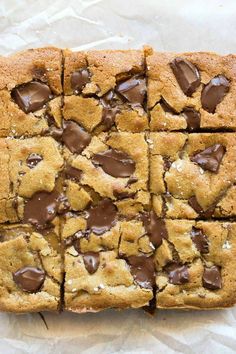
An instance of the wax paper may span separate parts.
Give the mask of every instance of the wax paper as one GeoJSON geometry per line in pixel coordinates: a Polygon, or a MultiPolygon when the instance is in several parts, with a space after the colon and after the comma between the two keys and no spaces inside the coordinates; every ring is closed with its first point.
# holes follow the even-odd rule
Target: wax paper
{"type": "MultiPolygon", "coordinates": [[[[146,43],[158,50],[180,51],[194,51],[199,50],[216,51],[222,53],[236,53],[236,1],[224,0],[109,0],[41,0],[36,1],[12,0],[0,0],[0,54],[6,55],[22,49],[50,45],[72,48],[76,50],[85,49],[99,49],[110,48],[117,49],[140,48],[146,43]]],[[[177,353],[232,354],[236,352],[236,308],[217,311],[158,311],[153,318],[141,310],[116,311],[112,310],[94,314],[74,314],[70,313],[56,314],[44,313],[48,329],[38,314],[15,315],[11,314],[0,314],[0,353],[8,354],[15,353],[57,354],[92,353],[96,354],[115,353],[177,353]]]]}

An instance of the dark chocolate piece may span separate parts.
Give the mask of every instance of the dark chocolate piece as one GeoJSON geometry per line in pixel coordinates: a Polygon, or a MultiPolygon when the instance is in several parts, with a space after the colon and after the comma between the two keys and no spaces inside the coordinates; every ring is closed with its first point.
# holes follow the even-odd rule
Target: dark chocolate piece
{"type": "Polygon", "coordinates": [[[86,84],[90,82],[91,75],[88,69],[87,68],[83,68],[79,70],[73,72],[71,76],[71,87],[74,92],[75,90],[75,93],[81,93],[86,84]]]}
{"type": "Polygon", "coordinates": [[[200,113],[193,108],[191,107],[186,107],[182,112],[185,118],[187,123],[187,127],[190,132],[195,131],[200,129],[200,124],[201,118],[200,113]]]}
{"type": "Polygon", "coordinates": [[[26,162],[27,166],[32,169],[33,168],[41,161],[43,160],[43,157],[41,155],[34,153],[31,154],[27,157],[26,162]]]}
{"type": "Polygon", "coordinates": [[[42,229],[47,228],[49,223],[53,220],[58,212],[60,212],[60,208],[65,202],[65,197],[60,194],[56,191],[50,192],[38,192],[33,195],[26,203],[24,209],[24,214],[23,223],[30,223],[38,229],[42,229]]]}
{"type": "Polygon", "coordinates": [[[127,80],[120,83],[116,85],[116,91],[121,95],[129,102],[134,106],[141,106],[143,105],[146,94],[147,89],[146,86],[146,82],[144,78],[138,76],[134,76],[127,80]]]}
{"type": "Polygon", "coordinates": [[[70,151],[73,153],[78,153],[78,154],[90,143],[91,139],[91,135],[86,132],[82,127],[75,122],[71,121],[68,121],[64,122],[64,127],[62,136],[62,140],[70,151]]]}
{"type": "Polygon", "coordinates": [[[188,267],[185,265],[181,265],[177,263],[171,263],[166,266],[165,269],[167,271],[169,279],[169,281],[171,284],[180,285],[187,283],[189,280],[189,274],[188,267]]]}
{"type": "Polygon", "coordinates": [[[93,162],[98,163],[105,172],[110,175],[114,177],[123,177],[121,178],[129,177],[132,175],[135,170],[135,163],[127,154],[120,151],[118,151],[114,149],[110,149],[103,152],[95,154],[93,157],[93,162]]]}
{"type": "Polygon", "coordinates": [[[198,228],[193,227],[190,235],[193,242],[198,251],[202,254],[206,254],[209,253],[209,249],[208,240],[207,236],[203,233],[201,229],[196,229],[198,228]]]}
{"type": "Polygon", "coordinates": [[[211,218],[212,214],[213,214],[215,209],[215,205],[214,204],[204,211],[198,202],[196,197],[194,196],[190,198],[189,197],[188,203],[199,215],[201,217],[205,219],[211,218]]]}
{"type": "Polygon", "coordinates": [[[39,291],[43,284],[45,279],[45,274],[44,270],[34,267],[30,266],[26,266],[13,273],[13,279],[18,286],[24,291],[33,293],[39,291]]]}
{"type": "Polygon", "coordinates": [[[51,90],[48,85],[45,84],[45,83],[34,81],[28,83],[20,85],[12,90],[12,97],[17,104],[25,113],[34,112],[42,108],[53,96],[51,90]]]}
{"type": "Polygon", "coordinates": [[[165,112],[170,113],[175,115],[179,113],[163,98],[165,97],[162,97],[160,101],[160,104],[162,108],[165,112]]]}
{"type": "Polygon", "coordinates": [[[184,93],[185,95],[190,96],[194,93],[199,86],[201,82],[200,78],[200,74],[197,68],[197,67],[187,60],[179,57],[176,57],[170,64],[172,70],[180,87],[184,93]]]}
{"type": "Polygon", "coordinates": [[[145,229],[148,235],[150,240],[155,247],[159,247],[162,243],[163,238],[168,239],[168,234],[164,220],[160,218],[158,218],[154,211],[152,211],[148,213],[144,213],[141,217],[142,222],[143,221],[145,229]]]}
{"type": "Polygon", "coordinates": [[[212,146],[200,152],[199,152],[191,157],[191,160],[201,166],[202,169],[211,171],[212,172],[218,172],[220,164],[222,160],[225,153],[225,148],[220,144],[216,144],[212,146]]]}
{"type": "Polygon", "coordinates": [[[206,267],[205,266],[202,280],[203,282],[203,286],[208,289],[213,290],[221,289],[222,287],[222,282],[220,268],[217,266],[212,266],[210,267],[206,267]]]}
{"type": "Polygon", "coordinates": [[[65,170],[65,174],[66,178],[71,179],[77,181],[79,181],[81,177],[82,173],[82,171],[69,165],[68,165],[65,170]]]}
{"type": "Polygon", "coordinates": [[[134,192],[124,191],[114,190],[113,195],[119,200],[126,198],[132,198],[134,197],[136,193],[134,192]]]}
{"type": "Polygon", "coordinates": [[[92,207],[87,211],[88,215],[87,222],[87,229],[93,232],[98,235],[102,234],[110,229],[116,223],[117,211],[116,206],[108,199],[102,199],[104,200],[100,201],[98,205],[94,207],[92,207]]]}
{"type": "Polygon", "coordinates": [[[215,113],[215,111],[217,106],[223,99],[228,92],[229,91],[230,83],[228,79],[222,75],[219,75],[215,77],[203,88],[201,96],[201,101],[203,109],[204,109],[210,113],[215,113]]]}
{"type": "Polygon", "coordinates": [[[47,72],[45,68],[46,67],[34,67],[32,70],[32,77],[33,75],[34,79],[39,80],[42,82],[47,83],[47,72]]]}
{"type": "Polygon", "coordinates": [[[154,264],[153,257],[139,256],[131,256],[127,258],[127,261],[130,266],[130,270],[132,275],[133,276],[135,281],[143,288],[151,289],[154,287],[155,283],[155,268],[154,264]]]}
{"type": "Polygon", "coordinates": [[[93,274],[96,272],[99,266],[100,261],[99,258],[99,253],[97,252],[89,252],[82,254],[82,255],[85,267],[88,272],[88,273],[93,274]]]}

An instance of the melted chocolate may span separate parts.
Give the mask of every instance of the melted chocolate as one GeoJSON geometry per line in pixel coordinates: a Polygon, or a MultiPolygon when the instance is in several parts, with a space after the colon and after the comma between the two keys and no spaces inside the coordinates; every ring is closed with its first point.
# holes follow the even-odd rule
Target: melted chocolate
{"type": "Polygon", "coordinates": [[[43,229],[49,227],[50,223],[55,217],[57,213],[64,210],[60,210],[61,204],[65,203],[65,197],[61,195],[56,191],[50,192],[52,193],[46,192],[37,192],[26,202],[24,210],[24,214],[23,223],[30,223],[38,229],[43,229]]]}
{"type": "Polygon", "coordinates": [[[12,97],[17,104],[25,113],[34,112],[42,108],[53,96],[49,86],[44,83],[35,81],[33,81],[28,83],[20,85],[12,90],[12,97]]]}
{"type": "Polygon", "coordinates": [[[39,291],[43,284],[45,279],[45,272],[42,270],[38,268],[30,266],[26,266],[13,273],[13,279],[18,286],[24,291],[33,293],[39,291]]]}
{"type": "Polygon", "coordinates": [[[220,144],[216,144],[212,146],[200,152],[199,152],[191,157],[191,160],[201,166],[202,169],[211,171],[212,172],[218,172],[220,164],[222,160],[225,153],[225,148],[220,144]]]}
{"type": "Polygon", "coordinates": [[[88,272],[88,273],[93,274],[96,272],[99,266],[100,261],[99,258],[99,253],[97,252],[89,252],[82,254],[82,255],[85,267],[88,272]]]}
{"type": "Polygon", "coordinates": [[[110,175],[114,177],[123,177],[121,178],[129,177],[134,173],[135,169],[135,162],[125,153],[112,149],[110,149],[103,152],[95,154],[93,158],[93,162],[98,163],[105,172],[110,175]]]}
{"type": "Polygon", "coordinates": [[[94,207],[92,207],[87,211],[88,215],[87,222],[87,229],[88,229],[98,235],[102,234],[110,229],[116,223],[117,211],[116,206],[108,199],[102,199],[104,200],[100,201],[98,205],[94,207]]]}
{"type": "Polygon", "coordinates": [[[121,95],[129,102],[133,105],[136,106],[141,106],[143,105],[146,94],[147,89],[146,88],[146,82],[144,78],[137,76],[135,76],[131,78],[116,85],[116,91],[121,95]]]}
{"type": "Polygon", "coordinates": [[[65,122],[64,123],[64,128],[62,136],[62,140],[70,151],[73,153],[78,153],[78,154],[89,144],[91,140],[91,136],[81,127],[76,123],[72,121],[67,121],[65,122]]]}
{"type": "Polygon", "coordinates": [[[130,266],[130,270],[133,277],[136,282],[137,283],[143,288],[151,289],[154,287],[155,283],[155,268],[154,264],[153,257],[139,256],[131,256],[127,258],[127,261],[130,266]]]}
{"type": "Polygon", "coordinates": [[[167,271],[169,279],[169,281],[171,284],[180,285],[187,283],[189,280],[189,276],[188,267],[185,265],[181,265],[177,263],[171,263],[166,266],[165,269],[167,271]]]}
{"type": "Polygon", "coordinates": [[[209,253],[209,249],[208,240],[207,236],[203,233],[201,229],[197,229],[194,227],[193,226],[191,233],[191,238],[194,244],[197,249],[201,254],[205,254],[209,253]]]}
{"type": "Polygon", "coordinates": [[[74,92],[75,90],[75,93],[81,93],[86,84],[90,82],[91,75],[88,69],[87,68],[83,68],[79,70],[73,72],[71,76],[71,87],[74,92]]]}
{"type": "Polygon", "coordinates": [[[32,169],[33,168],[40,162],[44,159],[43,158],[42,156],[35,153],[31,153],[33,154],[30,154],[26,160],[26,163],[28,167],[32,169]]]}
{"type": "Polygon", "coordinates": [[[182,112],[185,118],[187,123],[187,127],[190,132],[195,131],[200,129],[200,124],[201,118],[200,113],[193,108],[191,107],[187,107],[185,108],[184,108],[183,112],[182,112]]]}
{"type": "Polygon", "coordinates": [[[203,286],[208,289],[213,290],[221,289],[222,287],[222,282],[220,268],[217,266],[213,266],[209,267],[205,267],[202,280],[203,280],[203,286]]]}
{"type": "Polygon", "coordinates": [[[204,109],[210,113],[215,113],[216,108],[217,106],[223,99],[228,92],[229,91],[230,83],[228,79],[222,75],[220,75],[215,77],[203,88],[201,96],[201,101],[203,109],[204,109]]]}
{"type": "Polygon", "coordinates": [[[144,213],[141,217],[142,220],[144,224],[145,229],[148,235],[150,240],[155,247],[159,247],[162,243],[163,238],[168,239],[168,233],[166,228],[165,221],[162,219],[158,218],[154,211],[149,212],[151,213],[144,213]]]}
{"type": "Polygon", "coordinates": [[[185,95],[190,96],[194,93],[199,86],[201,82],[200,78],[200,74],[196,66],[195,66],[190,62],[188,60],[177,57],[170,64],[172,70],[180,87],[184,93],[185,95]]]}

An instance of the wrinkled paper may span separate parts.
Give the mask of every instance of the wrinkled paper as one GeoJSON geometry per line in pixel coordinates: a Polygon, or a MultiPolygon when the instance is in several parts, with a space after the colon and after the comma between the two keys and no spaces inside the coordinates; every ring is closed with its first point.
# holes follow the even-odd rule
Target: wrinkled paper
{"type": "MultiPolygon", "coordinates": [[[[39,1],[29,0],[0,0],[0,54],[6,55],[22,49],[51,45],[79,50],[112,48],[113,49],[141,48],[144,44],[148,44],[161,51],[216,51],[222,53],[236,53],[236,2],[232,0],[78,0],[43,0],[39,1]]],[[[176,353],[233,354],[236,350],[236,308],[219,311],[158,311],[153,318],[140,310],[117,311],[111,310],[95,314],[73,314],[69,313],[57,314],[44,313],[49,328],[48,330],[38,314],[17,315],[11,314],[0,314],[0,353],[9,354],[23,354],[27,353],[42,354],[62,354],[87,353],[91,354],[122,353],[176,353]]]]}

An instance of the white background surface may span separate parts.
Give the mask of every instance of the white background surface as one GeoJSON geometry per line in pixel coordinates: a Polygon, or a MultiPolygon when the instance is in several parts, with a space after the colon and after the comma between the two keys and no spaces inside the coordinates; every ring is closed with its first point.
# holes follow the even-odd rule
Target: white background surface
{"type": "MultiPolygon", "coordinates": [[[[21,49],[49,45],[78,49],[103,48],[140,48],[144,44],[152,45],[157,50],[183,51],[198,50],[217,51],[221,53],[236,53],[236,0],[99,0],[33,0],[29,1],[19,0],[0,0],[0,54],[5,55],[21,49]]],[[[20,316],[4,314],[0,314],[0,354],[23,353],[51,354],[104,353],[175,353],[232,354],[236,352],[236,309],[230,310],[206,312],[160,311],[152,318],[141,310],[133,311],[109,311],[97,314],[44,314],[50,330],[47,330],[37,314],[20,316]]]]}

